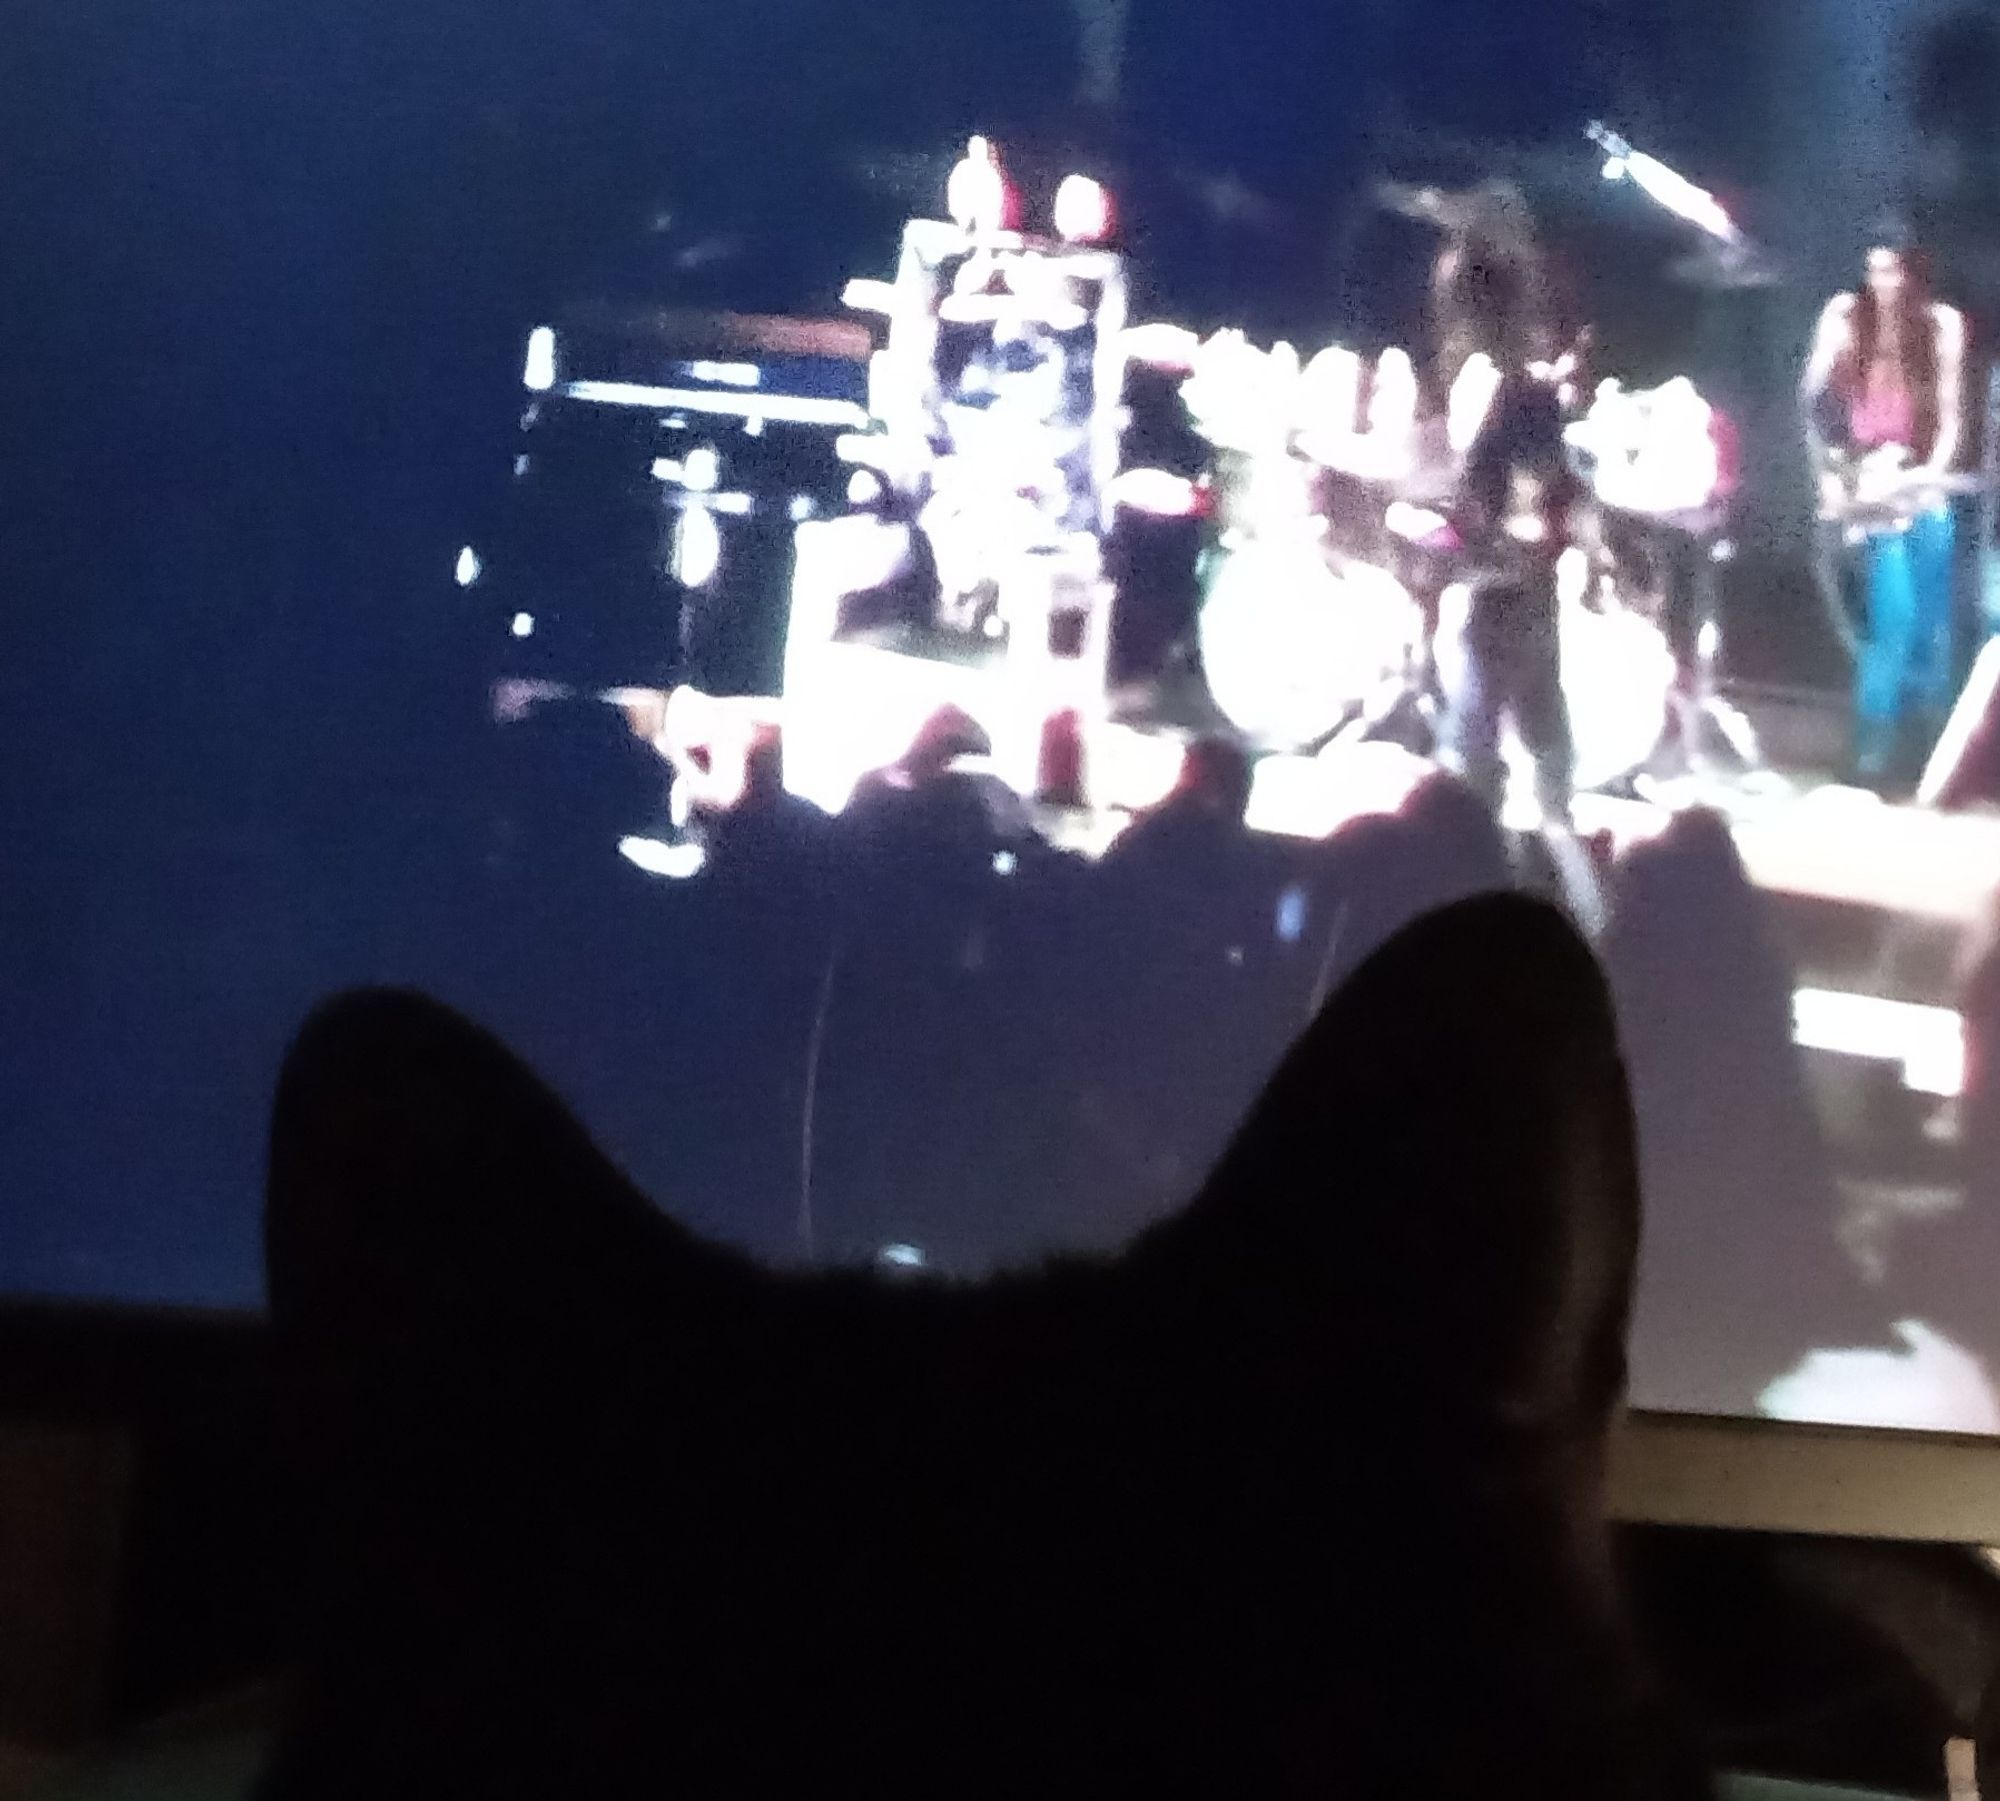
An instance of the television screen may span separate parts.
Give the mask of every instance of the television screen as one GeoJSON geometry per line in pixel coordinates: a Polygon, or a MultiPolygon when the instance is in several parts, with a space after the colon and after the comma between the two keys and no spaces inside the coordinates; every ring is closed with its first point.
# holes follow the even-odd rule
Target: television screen
{"type": "Polygon", "coordinates": [[[1122,1244],[1187,1200],[1284,1049],[1338,984],[1403,923],[1463,895],[1516,887],[1561,905],[1597,947],[1615,996],[1637,1113],[1647,1226],[1632,1349],[1632,1399],[1651,1409],[2000,1433],[1999,939],[1990,328],[1985,109],[2000,99],[2000,34],[1904,8],[1813,27],[1714,3],[1657,16],[1574,3],[1322,9],[1047,0],[996,20],[951,7],[755,9],[526,6],[499,21],[452,0],[388,15],[306,6],[280,25],[203,4],[121,22],[22,17],[8,67],[12,433],[0,513],[7,595],[0,1289],[12,1297],[256,1308],[262,1137],[277,1059],[314,1000],[356,982],[410,983],[448,999],[519,1047],[668,1211],[764,1260],[954,1278],[1122,1244]]]}

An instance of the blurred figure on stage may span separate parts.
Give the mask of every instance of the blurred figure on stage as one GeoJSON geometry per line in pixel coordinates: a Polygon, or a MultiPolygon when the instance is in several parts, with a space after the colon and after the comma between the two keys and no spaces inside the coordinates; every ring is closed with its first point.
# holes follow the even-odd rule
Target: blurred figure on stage
{"type": "Polygon", "coordinates": [[[1545,820],[1568,821],[1575,756],[1559,661],[1557,565],[1570,539],[1569,516],[1576,492],[1563,447],[1563,387],[1568,371],[1559,354],[1549,272],[1532,217],[1517,189],[1495,182],[1468,198],[1440,253],[1432,277],[1437,351],[1434,392],[1449,394],[1476,358],[1491,366],[1491,398],[1470,440],[1448,511],[1459,569],[1441,618],[1439,673],[1446,704],[1440,735],[1441,757],[1498,813],[1505,797],[1506,767],[1501,755],[1502,728],[1510,722],[1534,761],[1538,796],[1545,820]]]}
{"type": "Polygon", "coordinates": [[[1868,253],[1862,287],[1833,297],[1821,314],[1803,383],[1808,432],[1821,480],[1822,514],[1861,544],[1867,618],[1856,656],[1854,766],[1860,779],[1877,782],[1895,771],[1907,722],[1920,730],[1926,746],[1937,736],[1952,700],[1954,519],[1945,481],[1957,461],[1963,434],[1962,370],[1966,333],[1963,315],[1933,298],[1927,257],[1897,224],[1886,223],[1868,253]]]}

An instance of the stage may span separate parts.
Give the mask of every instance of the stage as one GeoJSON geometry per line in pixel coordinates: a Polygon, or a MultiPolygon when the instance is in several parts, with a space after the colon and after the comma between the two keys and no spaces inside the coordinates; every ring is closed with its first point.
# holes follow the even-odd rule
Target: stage
{"type": "MultiPolygon", "coordinates": [[[[1952,986],[1967,937],[1985,922],[2000,886],[2000,816],[1985,812],[1945,814],[1841,784],[1826,772],[1841,737],[1841,697],[1744,690],[1734,699],[1776,764],[1743,777],[1697,776],[1637,785],[1637,793],[1581,792],[1574,803],[1574,830],[1600,863],[1662,830],[1676,811],[1701,805],[1724,814],[1750,879],[1772,899],[1772,918],[1800,976],[1795,1003],[1796,1039],[1804,1050],[1896,1071],[1912,1093],[1940,1098],[1957,1093],[1963,1051],[1952,986]]],[[[752,703],[780,719],[788,788],[836,814],[863,773],[895,763],[938,709],[953,706],[978,723],[991,745],[990,755],[970,759],[1034,801],[1050,696],[1003,658],[948,660],[862,642],[793,644],[783,701],[752,703]]],[[[1392,743],[1338,740],[1315,754],[1258,754],[1246,822],[1254,831],[1298,840],[1325,839],[1355,819],[1395,810],[1436,766],[1392,743]]],[[[1083,805],[1037,805],[1037,828],[1055,845],[1098,857],[1137,813],[1161,800],[1175,784],[1192,727],[1119,719],[1102,704],[1075,707],[1083,805]]],[[[1524,832],[1538,825],[1526,782],[1517,782],[1505,824],[1524,832]]]]}

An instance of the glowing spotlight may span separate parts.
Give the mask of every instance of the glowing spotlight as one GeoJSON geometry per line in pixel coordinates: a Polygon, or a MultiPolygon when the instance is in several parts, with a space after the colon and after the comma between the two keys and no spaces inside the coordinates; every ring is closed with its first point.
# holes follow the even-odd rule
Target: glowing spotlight
{"type": "Polygon", "coordinates": [[[722,466],[720,456],[712,446],[701,445],[690,451],[682,461],[681,480],[686,487],[695,492],[709,492],[716,488],[721,478],[722,466]]]}
{"type": "Polygon", "coordinates": [[[1492,408],[1502,383],[1501,373],[1497,365],[1483,353],[1476,353],[1466,361],[1452,384],[1447,402],[1447,435],[1449,446],[1455,455],[1462,456],[1468,452],[1492,408]]]}
{"type": "Polygon", "coordinates": [[[1607,158],[1602,167],[1602,179],[1607,182],[1616,182],[1624,179],[1629,174],[1629,165],[1625,157],[1614,155],[1607,158]]]}
{"type": "Polygon", "coordinates": [[[510,627],[512,636],[518,639],[525,639],[533,634],[536,624],[534,617],[523,610],[513,616],[510,627]]]}
{"type": "Polygon", "coordinates": [[[619,842],[619,852],[630,862],[647,873],[673,880],[688,880],[700,874],[706,863],[705,853],[699,843],[689,840],[670,841],[629,835],[619,842]]]}
{"type": "Polygon", "coordinates": [[[462,548],[456,560],[454,571],[456,583],[462,588],[468,588],[478,581],[482,570],[482,563],[473,547],[468,545],[462,548]]]}
{"type": "Polygon", "coordinates": [[[995,874],[1004,877],[1010,877],[1017,872],[1019,865],[1018,856],[1014,852],[1002,850],[996,853],[992,859],[992,868],[995,874]]]}
{"type": "Polygon", "coordinates": [[[848,281],[842,291],[842,304],[851,310],[887,315],[895,310],[895,289],[893,283],[878,279],[856,278],[848,281]]]}
{"type": "Polygon", "coordinates": [[[542,326],[531,331],[528,341],[523,377],[524,388],[534,392],[546,392],[554,387],[556,380],[556,338],[553,328],[542,326]]]}
{"type": "Polygon", "coordinates": [[[722,548],[720,534],[713,515],[703,505],[689,505],[681,513],[673,535],[671,574],[684,587],[700,588],[712,580],[720,565],[722,548]]]}
{"type": "Polygon", "coordinates": [[[867,469],[857,469],[851,474],[847,486],[847,498],[850,505],[859,508],[867,508],[876,504],[883,496],[884,486],[879,476],[867,469]]]}
{"type": "Polygon", "coordinates": [[[892,1243],[883,1247],[878,1255],[879,1263],[889,1269],[902,1271],[919,1270],[927,1267],[928,1260],[921,1247],[906,1243],[892,1243]]]}
{"type": "Polygon", "coordinates": [[[1387,438],[1405,436],[1414,430],[1419,395],[1415,368],[1409,353],[1398,346],[1383,351],[1377,359],[1374,389],[1370,397],[1366,419],[1366,429],[1387,438]]]}
{"type": "Polygon", "coordinates": [[[753,364],[706,361],[696,361],[688,366],[688,373],[696,381],[717,385],[744,388],[758,387],[761,382],[761,370],[753,364]]]}
{"type": "Polygon", "coordinates": [[[1110,498],[1117,505],[1158,517],[1193,517],[1202,510],[1203,497],[1196,483],[1163,470],[1136,468],[1121,472],[1110,482],[1110,498]]]}
{"type": "Polygon", "coordinates": [[[1100,183],[1082,174],[1070,174],[1059,185],[1053,205],[1053,217],[1057,232],[1065,241],[1081,244],[1098,244],[1110,237],[1113,227],[1113,209],[1109,191],[1100,183]]]}

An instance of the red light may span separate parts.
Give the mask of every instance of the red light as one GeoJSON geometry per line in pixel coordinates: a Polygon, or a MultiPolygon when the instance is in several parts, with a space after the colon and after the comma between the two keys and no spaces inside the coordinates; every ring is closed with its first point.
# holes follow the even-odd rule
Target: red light
{"type": "Polygon", "coordinates": [[[1054,203],[1054,221],[1058,234],[1067,242],[1088,244],[1102,243],[1111,236],[1115,220],[1110,193],[1101,183],[1080,174],[1070,174],[1059,185],[1054,203]]]}

